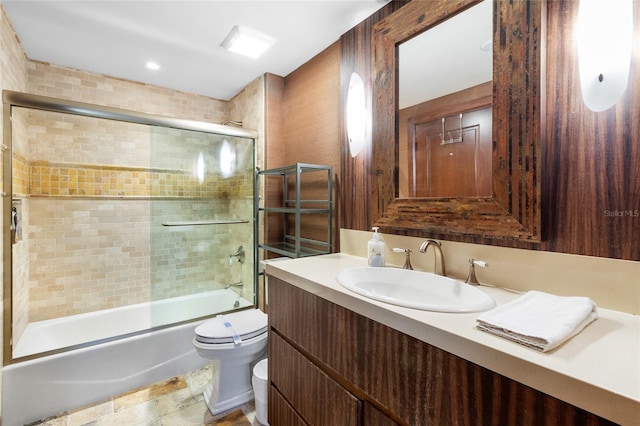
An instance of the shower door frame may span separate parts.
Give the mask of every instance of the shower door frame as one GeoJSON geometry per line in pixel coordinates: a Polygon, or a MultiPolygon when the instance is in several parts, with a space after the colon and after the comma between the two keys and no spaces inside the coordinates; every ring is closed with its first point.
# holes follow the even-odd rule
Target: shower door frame
{"type": "MultiPolygon", "coordinates": [[[[213,134],[251,139],[255,142],[258,138],[258,131],[206,122],[168,117],[123,109],[12,91],[4,90],[2,94],[3,106],[3,141],[0,147],[3,155],[3,214],[3,284],[4,288],[3,299],[3,366],[14,363],[12,352],[13,330],[13,262],[12,245],[10,229],[13,188],[12,151],[12,127],[11,116],[13,107],[20,107],[110,120],[213,134]]],[[[93,342],[21,358],[25,360],[103,342],[104,340],[93,342]]],[[[257,220],[254,212],[254,240],[253,249],[255,262],[257,262],[257,220]]],[[[254,297],[253,304],[257,306],[258,292],[256,272],[254,276],[254,297]]],[[[253,198],[257,198],[256,192],[253,198]]],[[[257,271],[257,267],[252,268],[257,271]]]]}

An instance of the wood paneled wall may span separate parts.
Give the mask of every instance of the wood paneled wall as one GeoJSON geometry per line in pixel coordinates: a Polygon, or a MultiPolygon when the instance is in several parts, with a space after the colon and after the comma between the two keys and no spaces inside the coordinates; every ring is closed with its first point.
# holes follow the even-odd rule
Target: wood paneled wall
{"type": "MultiPolygon", "coordinates": [[[[349,151],[344,114],[341,114],[341,132],[341,172],[342,182],[340,196],[341,201],[340,222],[343,228],[349,229],[368,230],[371,226],[372,217],[369,205],[372,188],[370,172],[372,159],[372,151],[370,142],[365,144],[363,150],[356,158],[352,158],[349,151]]],[[[373,27],[376,23],[400,8],[407,1],[392,1],[341,37],[342,46],[341,57],[341,86],[342,112],[347,108],[345,104],[350,77],[353,72],[358,73],[363,80],[366,96],[366,104],[368,111],[372,111],[373,100],[371,95],[373,82],[372,41],[373,27]]],[[[369,122],[364,141],[372,141],[372,126],[369,122]]]]}
{"type": "MultiPolygon", "coordinates": [[[[593,113],[585,107],[581,99],[574,31],[579,2],[548,1],[547,14],[546,90],[547,94],[546,116],[542,118],[547,142],[543,147],[544,174],[542,184],[543,242],[534,248],[541,250],[640,261],[640,119],[640,4],[634,2],[634,23],[636,33],[629,85],[625,94],[615,107],[605,112],[593,113]]],[[[367,199],[371,196],[371,147],[367,147],[355,160],[350,157],[346,136],[342,134],[342,197],[341,225],[349,229],[368,230],[372,225],[367,199]]],[[[404,3],[392,2],[342,37],[342,80],[343,100],[350,74],[355,70],[364,77],[366,89],[371,88],[371,42],[372,26],[404,3]]]]}
{"type": "MultiPolygon", "coordinates": [[[[284,78],[271,75],[267,75],[267,139],[266,168],[272,168],[300,162],[333,166],[334,189],[333,200],[333,231],[334,251],[339,251],[339,186],[341,132],[340,109],[340,55],[341,49],[340,42],[336,42],[284,78]],[[270,131],[272,125],[278,130],[270,131]]],[[[326,241],[326,229],[323,218],[308,217],[304,221],[305,237],[326,241]]],[[[270,241],[277,241],[281,239],[282,227],[275,221],[270,221],[267,225],[267,234],[265,238],[270,241]]],[[[323,198],[326,191],[326,181],[321,181],[311,176],[311,183],[323,195],[316,198],[323,198]]],[[[276,200],[280,198],[281,188],[267,188],[267,200],[276,200]]]]}
{"type": "Polygon", "coordinates": [[[549,1],[548,6],[548,20],[549,34],[547,58],[547,128],[545,202],[543,207],[544,225],[547,236],[543,249],[554,251],[623,259],[640,260],[640,2],[634,2],[634,51],[628,88],[622,99],[612,108],[606,111],[595,113],[587,109],[582,101],[578,70],[578,59],[573,36],[579,2],[569,1],[549,1]]]}

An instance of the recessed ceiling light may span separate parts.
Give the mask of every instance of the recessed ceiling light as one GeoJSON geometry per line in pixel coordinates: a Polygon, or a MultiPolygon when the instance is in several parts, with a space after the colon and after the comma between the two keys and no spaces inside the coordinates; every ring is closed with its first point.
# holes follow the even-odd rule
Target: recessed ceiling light
{"type": "Polygon", "coordinates": [[[276,39],[258,31],[244,26],[237,25],[234,26],[229,34],[221,44],[225,48],[230,51],[244,55],[256,59],[276,42],[276,39]]]}
{"type": "Polygon", "coordinates": [[[152,61],[148,61],[145,65],[148,69],[156,71],[160,69],[160,65],[157,63],[152,61]]]}

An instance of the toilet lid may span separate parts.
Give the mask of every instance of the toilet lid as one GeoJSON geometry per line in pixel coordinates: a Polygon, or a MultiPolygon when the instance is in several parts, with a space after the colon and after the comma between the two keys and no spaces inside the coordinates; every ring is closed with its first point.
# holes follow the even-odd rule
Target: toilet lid
{"type": "Polygon", "coordinates": [[[267,332],[268,326],[267,319],[267,315],[258,309],[251,309],[217,316],[196,327],[195,332],[195,340],[202,343],[215,344],[234,343],[238,344],[245,340],[255,337],[267,332]]]}

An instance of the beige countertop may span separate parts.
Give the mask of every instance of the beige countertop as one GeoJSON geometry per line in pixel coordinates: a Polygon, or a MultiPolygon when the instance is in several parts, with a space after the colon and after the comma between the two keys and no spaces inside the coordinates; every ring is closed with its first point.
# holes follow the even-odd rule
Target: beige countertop
{"type": "MultiPolygon", "coordinates": [[[[368,265],[365,258],[342,254],[330,254],[320,256],[266,263],[266,274],[282,279],[324,299],[344,307],[467,360],[600,416],[624,425],[640,425],[640,317],[607,309],[598,309],[599,318],[570,340],[552,352],[544,353],[475,329],[477,313],[438,313],[405,308],[371,300],[343,288],[336,280],[336,276],[345,269],[368,265]]],[[[518,297],[519,293],[481,285],[482,290],[494,298],[499,305],[518,297]]]]}

